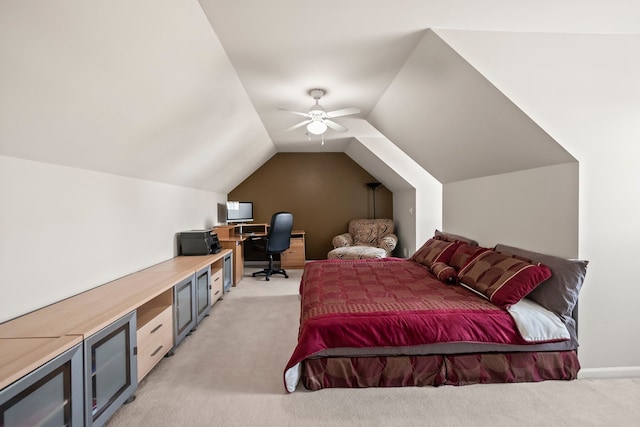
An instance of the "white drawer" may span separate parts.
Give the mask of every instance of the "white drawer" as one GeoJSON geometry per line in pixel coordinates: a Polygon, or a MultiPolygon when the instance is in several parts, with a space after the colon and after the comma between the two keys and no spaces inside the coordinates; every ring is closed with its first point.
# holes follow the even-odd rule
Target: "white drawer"
{"type": "Polygon", "coordinates": [[[138,330],[137,335],[137,341],[138,351],[137,355],[138,373],[139,382],[161,359],[173,346],[173,314],[172,305],[168,307],[145,325],[138,330]]]}
{"type": "Polygon", "coordinates": [[[223,269],[219,269],[212,272],[211,279],[211,305],[215,304],[223,295],[224,280],[223,279],[223,269]]]}

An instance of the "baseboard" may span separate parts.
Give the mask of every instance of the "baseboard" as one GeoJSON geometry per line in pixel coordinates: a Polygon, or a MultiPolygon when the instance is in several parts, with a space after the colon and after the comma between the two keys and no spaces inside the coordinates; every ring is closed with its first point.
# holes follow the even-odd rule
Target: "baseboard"
{"type": "Polygon", "coordinates": [[[615,378],[640,377],[640,367],[634,366],[629,367],[620,367],[598,368],[584,368],[579,371],[578,376],[579,379],[615,378]]]}

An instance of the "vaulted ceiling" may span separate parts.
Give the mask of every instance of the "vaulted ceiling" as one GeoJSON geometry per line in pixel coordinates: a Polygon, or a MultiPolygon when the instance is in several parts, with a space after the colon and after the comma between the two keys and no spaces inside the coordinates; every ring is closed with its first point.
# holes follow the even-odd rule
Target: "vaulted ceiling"
{"type": "MultiPolygon", "coordinates": [[[[517,104],[489,72],[477,68],[492,53],[482,46],[483,57],[470,59],[476,51],[473,34],[492,32],[495,46],[517,33],[546,34],[530,53],[534,55],[571,33],[591,36],[640,35],[640,8],[635,0],[538,2],[411,0],[390,2],[365,0],[312,2],[295,0],[210,0],[171,2],[114,0],[109,2],[4,0],[0,5],[0,154],[226,193],[278,151],[362,151],[348,146],[357,143],[360,130],[371,125],[442,183],[569,161],[574,158],[521,103],[517,104]],[[316,136],[310,141],[303,128],[283,133],[300,118],[279,108],[305,111],[313,101],[307,92],[319,86],[328,92],[321,102],[327,110],[356,106],[362,113],[341,122],[351,128],[345,135],[328,131],[323,146],[316,136]],[[358,126],[356,120],[367,121],[367,126],[358,126]]],[[[564,78],[579,66],[568,61],[562,63],[564,78]]],[[[385,170],[363,156],[364,167],[385,170]]]]}

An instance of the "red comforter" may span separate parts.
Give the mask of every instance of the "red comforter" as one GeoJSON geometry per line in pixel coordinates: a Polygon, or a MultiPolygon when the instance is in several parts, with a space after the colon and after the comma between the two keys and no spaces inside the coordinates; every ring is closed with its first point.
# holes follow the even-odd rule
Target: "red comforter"
{"type": "Polygon", "coordinates": [[[387,258],[385,259],[349,261],[333,260],[310,262],[305,267],[300,287],[301,299],[301,313],[298,343],[286,367],[285,371],[307,358],[323,350],[334,348],[355,348],[408,346],[448,342],[461,342],[511,344],[528,344],[521,337],[512,318],[507,312],[469,290],[456,285],[446,285],[439,281],[422,266],[410,260],[387,258]]]}

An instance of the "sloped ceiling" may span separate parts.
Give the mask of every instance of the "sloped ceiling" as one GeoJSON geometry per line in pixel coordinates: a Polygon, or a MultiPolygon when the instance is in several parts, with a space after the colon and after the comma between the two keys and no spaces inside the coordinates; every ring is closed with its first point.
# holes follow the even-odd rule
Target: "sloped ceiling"
{"type": "MultiPolygon", "coordinates": [[[[282,132],[299,118],[279,110],[280,106],[304,112],[312,102],[307,92],[316,86],[328,90],[322,104],[329,110],[352,106],[363,110],[355,119],[367,119],[384,129],[388,137],[442,182],[502,171],[506,164],[511,169],[555,161],[565,155],[506,98],[442,43],[429,34],[429,28],[486,31],[551,33],[544,43],[553,43],[553,33],[640,33],[640,8],[636,0],[622,0],[612,3],[571,0],[560,2],[518,2],[461,0],[452,4],[449,0],[349,1],[327,0],[321,4],[298,0],[240,1],[213,0],[160,2],[150,0],[93,2],[77,0],[3,0],[0,5],[0,154],[226,193],[278,151],[345,151],[358,135],[327,133],[324,146],[300,132],[282,132]],[[440,105],[454,94],[446,120],[460,119],[454,126],[468,129],[442,135],[443,129],[407,128],[403,120],[417,120],[420,111],[435,106],[423,94],[429,89],[424,82],[417,94],[405,94],[405,100],[392,97],[411,69],[411,64],[438,60],[431,48],[456,64],[457,75],[448,76],[449,91],[437,94],[440,105]],[[452,175],[444,166],[455,168],[446,152],[451,146],[464,152],[488,143],[495,155],[465,169],[467,175],[452,175]],[[504,115],[519,124],[503,136],[496,129],[504,115]],[[474,82],[469,94],[454,90],[456,76],[464,83],[474,82]],[[535,143],[510,147],[520,130],[535,143]],[[482,115],[484,122],[474,122],[469,118],[482,110],[478,105],[491,105],[482,115]],[[431,156],[424,155],[423,139],[415,135],[429,136],[431,156]],[[540,150],[552,158],[530,157],[531,152],[540,150]],[[456,108],[465,115],[455,117],[456,108]]],[[[435,70],[418,67],[416,81],[435,70]]]]}
{"type": "Polygon", "coordinates": [[[373,110],[368,119],[379,130],[442,183],[446,183],[569,162],[576,160],[431,30],[427,32],[373,110]]]}
{"type": "MultiPolygon", "coordinates": [[[[524,110],[562,146],[573,152],[578,153],[593,144],[594,139],[598,145],[610,147],[612,154],[623,152],[613,149],[614,144],[630,139],[637,142],[640,138],[640,93],[640,54],[640,32],[633,34],[563,34],[486,32],[451,30],[438,30],[438,34],[481,73],[497,85],[499,90],[509,95],[510,100],[524,110]]],[[[635,153],[639,144],[624,145],[624,153],[635,153]]]]}
{"type": "Polygon", "coordinates": [[[42,2],[35,0],[7,0],[0,3],[0,154],[224,193],[229,191],[276,152],[232,65],[197,2],[158,2],[150,0],[95,2],[57,0],[42,2]],[[242,159],[244,168],[231,164],[230,159],[242,159]]]}

